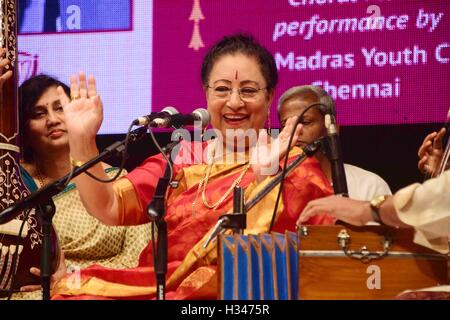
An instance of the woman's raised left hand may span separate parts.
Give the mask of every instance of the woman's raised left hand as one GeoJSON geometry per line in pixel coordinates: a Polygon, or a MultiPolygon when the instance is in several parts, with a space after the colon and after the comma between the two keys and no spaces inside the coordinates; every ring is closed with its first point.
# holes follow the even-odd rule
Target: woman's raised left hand
{"type": "MultiPolygon", "coordinates": [[[[262,181],[266,176],[275,175],[280,170],[280,162],[285,157],[288,147],[289,140],[295,125],[298,117],[293,117],[288,119],[283,129],[280,133],[277,138],[273,139],[267,134],[265,130],[261,130],[260,134],[259,134],[257,143],[251,152],[251,160],[252,169],[256,176],[258,181],[262,181]]],[[[290,147],[294,147],[302,131],[302,125],[300,124],[296,127],[290,147]]]]}

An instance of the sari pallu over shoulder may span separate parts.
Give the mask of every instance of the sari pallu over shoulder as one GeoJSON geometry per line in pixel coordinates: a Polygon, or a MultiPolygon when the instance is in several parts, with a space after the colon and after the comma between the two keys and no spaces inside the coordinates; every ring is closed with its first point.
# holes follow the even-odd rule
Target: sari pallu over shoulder
{"type": "MultiPolygon", "coordinates": [[[[214,210],[207,208],[202,202],[200,195],[197,200],[194,213],[191,206],[197,196],[198,184],[206,169],[206,164],[202,163],[189,166],[175,166],[175,177],[179,182],[179,187],[168,191],[166,219],[168,227],[168,268],[166,288],[166,298],[171,299],[217,299],[217,281],[216,274],[217,252],[216,241],[211,242],[207,248],[202,248],[207,237],[220,216],[232,210],[232,194],[228,197],[214,210]]],[[[78,274],[66,277],[56,285],[54,299],[153,299],[156,294],[152,247],[150,242],[141,254],[139,268],[118,270],[95,267],[84,269],[78,274]]],[[[286,178],[283,193],[283,200],[278,209],[274,231],[294,230],[297,218],[308,201],[332,194],[332,190],[317,161],[311,157],[298,167],[286,178]]],[[[214,203],[222,196],[244,169],[243,164],[213,164],[210,178],[205,194],[209,203],[214,203]]],[[[273,210],[278,191],[277,186],[247,213],[247,234],[257,234],[267,232],[272,218],[273,210]]],[[[268,177],[260,183],[256,183],[254,175],[250,168],[239,185],[245,189],[245,200],[252,199],[272,178],[268,177]]],[[[142,188],[153,183],[147,190],[154,190],[157,181],[138,181],[146,178],[141,175],[129,175],[125,178],[132,184],[138,194],[145,192],[142,188]]],[[[335,220],[327,216],[317,216],[310,224],[332,224],[335,220]]],[[[156,169],[161,168],[159,161],[146,161],[142,170],[151,171],[153,165],[156,169]]],[[[297,155],[293,152],[292,159],[297,155]]]]}

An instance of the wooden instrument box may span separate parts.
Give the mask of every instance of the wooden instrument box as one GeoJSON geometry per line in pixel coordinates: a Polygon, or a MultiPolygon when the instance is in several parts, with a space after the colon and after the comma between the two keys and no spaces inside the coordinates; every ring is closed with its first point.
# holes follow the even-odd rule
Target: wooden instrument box
{"type": "Polygon", "coordinates": [[[298,251],[299,271],[298,299],[394,299],[397,295],[406,290],[414,290],[428,287],[448,284],[448,255],[443,255],[413,243],[414,230],[390,228],[382,226],[370,226],[358,227],[347,225],[335,225],[331,226],[302,226],[299,231],[298,251]]]}

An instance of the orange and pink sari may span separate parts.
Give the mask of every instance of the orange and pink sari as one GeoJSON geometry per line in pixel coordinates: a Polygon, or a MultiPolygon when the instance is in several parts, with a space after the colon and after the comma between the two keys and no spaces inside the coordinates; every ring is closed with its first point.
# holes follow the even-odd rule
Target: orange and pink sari
{"type": "MultiPolygon", "coordinates": [[[[201,195],[197,197],[198,185],[205,172],[206,164],[201,163],[192,165],[175,165],[174,170],[174,178],[180,182],[176,189],[170,189],[167,194],[166,220],[168,227],[168,268],[166,284],[166,299],[217,299],[217,280],[216,273],[217,251],[215,240],[203,248],[206,239],[220,216],[232,210],[232,194],[223,201],[221,205],[214,210],[208,208],[203,204],[201,195]],[[192,210],[195,200],[195,211],[192,210]]],[[[131,269],[114,270],[98,266],[93,266],[67,276],[57,283],[54,289],[53,299],[154,299],[156,293],[152,246],[150,242],[140,255],[139,267],[131,269]]],[[[278,209],[274,231],[295,230],[295,222],[308,201],[332,194],[330,185],[320,168],[318,161],[312,158],[306,160],[286,178],[283,193],[283,202],[278,209]]],[[[141,202],[141,207],[145,209],[153,194],[158,181],[157,177],[162,175],[165,163],[161,155],[148,158],[139,168],[134,170],[120,183],[131,184],[141,202]]],[[[241,164],[213,164],[208,184],[205,193],[210,204],[220,199],[242,172],[245,165],[241,164]]],[[[255,234],[267,232],[271,221],[278,189],[277,187],[247,213],[247,234],[255,234]]],[[[270,181],[270,176],[258,184],[254,182],[254,175],[251,169],[244,175],[239,185],[244,188],[246,200],[250,199],[270,181]]],[[[146,218],[142,210],[134,210],[135,214],[124,214],[123,224],[144,222],[146,218]]],[[[327,216],[315,216],[308,224],[334,224],[334,219],[327,216]]]]}

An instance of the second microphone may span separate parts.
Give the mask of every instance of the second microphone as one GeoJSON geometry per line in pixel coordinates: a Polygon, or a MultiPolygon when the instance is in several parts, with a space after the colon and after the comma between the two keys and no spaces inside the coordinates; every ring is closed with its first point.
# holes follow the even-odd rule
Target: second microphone
{"type": "Polygon", "coordinates": [[[205,128],[209,124],[210,120],[210,116],[208,111],[203,108],[199,108],[195,110],[190,114],[180,114],[175,108],[171,107],[165,107],[161,112],[138,118],[133,122],[136,124],[144,125],[157,128],[180,128],[184,126],[195,125],[201,125],[201,128],[205,128]]]}

